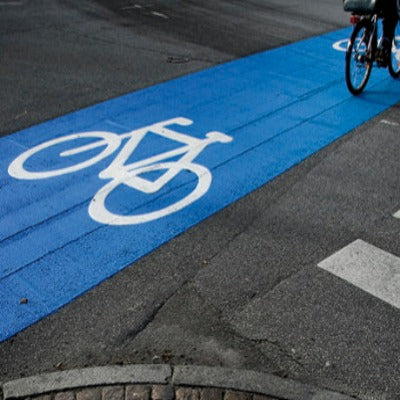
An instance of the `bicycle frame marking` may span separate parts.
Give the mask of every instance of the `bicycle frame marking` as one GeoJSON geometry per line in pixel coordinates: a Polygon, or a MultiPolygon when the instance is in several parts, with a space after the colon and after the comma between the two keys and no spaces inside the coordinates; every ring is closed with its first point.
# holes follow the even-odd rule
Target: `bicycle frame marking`
{"type": "Polygon", "coordinates": [[[99,179],[110,180],[93,196],[88,209],[90,217],[100,223],[110,225],[131,225],[143,223],[158,219],[181,210],[207,193],[212,181],[211,172],[205,167],[192,161],[209,145],[215,143],[228,143],[232,141],[232,137],[220,132],[213,131],[207,133],[205,139],[199,139],[173,130],[167,127],[173,125],[188,126],[194,122],[190,119],[179,117],[157,123],[119,135],[111,132],[88,132],[72,134],[45,142],[30,149],[18,156],[9,166],[8,171],[9,175],[17,179],[33,180],[50,178],[78,171],[93,165],[112,154],[121,146],[122,140],[128,139],[115,158],[99,175],[99,179]],[[136,215],[121,215],[108,210],[105,203],[108,195],[120,185],[124,185],[146,194],[153,194],[159,191],[183,170],[191,172],[197,176],[198,182],[194,190],[183,198],[173,204],[158,210],[136,215]],[[29,158],[38,152],[55,145],[80,138],[100,138],[99,141],[71,149],[60,153],[60,157],[67,157],[105,146],[101,152],[88,160],[76,164],[72,166],[49,171],[32,172],[25,169],[24,164],[29,158]],[[131,163],[126,163],[142,140],[149,132],[182,144],[179,148],[131,163]],[[152,181],[139,176],[144,173],[167,170],[159,177],[152,181]],[[164,161],[178,156],[182,157],[176,161],[164,161]]]}

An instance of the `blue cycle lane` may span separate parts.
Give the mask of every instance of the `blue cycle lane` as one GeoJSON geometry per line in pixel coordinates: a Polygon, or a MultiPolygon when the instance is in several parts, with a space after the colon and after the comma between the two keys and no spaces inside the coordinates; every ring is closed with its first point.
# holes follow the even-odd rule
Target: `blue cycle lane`
{"type": "Polygon", "coordinates": [[[266,183],[400,100],[400,83],[391,79],[386,71],[375,69],[364,93],[356,98],[349,94],[344,84],[344,54],[332,46],[350,35],[350,29],[345,29],[221,65],[96,105],[10,135],[0,140],[0,340],[6,339],[53,312],[182,232],[266,183]],[[84,136],[86,132],[111,132],[115,134],[96,134],[103,139],[100,145],[72,155],[61,154],[66,150],[95,143],[102,139],[84,136]],[[100,175],[121,158],[120,171],[100,175]],[[191,159],[185,158],[185,152],[173,152],[183,146],[183,150],[197,149],[191,159]],[[204,147],[208,132],[220,132],[219,140],[210,139],[204,147]],[[165,174],[173,174],[156,188],[152,184],[165,174]],[[124,134],[134,132],[138,140],[129,148],[130,139],[124,134]],[[136,169],[124,170],[123,165],[136,165],[136,169]],[[130,216],[150,216],[143,219],[129,219],[130,216]],[[158,155],[168,151],[166,160],[158,155]]]}

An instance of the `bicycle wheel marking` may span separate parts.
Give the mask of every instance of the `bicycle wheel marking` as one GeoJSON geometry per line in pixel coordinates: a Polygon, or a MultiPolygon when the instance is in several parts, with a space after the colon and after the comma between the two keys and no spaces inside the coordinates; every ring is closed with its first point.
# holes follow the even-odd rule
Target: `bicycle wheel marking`
{"type": "MultiPolygon", "coordinates": [[[[118,136],[108,132],[88,132],[84,133],[78,133],[55,139],[36,146],[23,153],[19,156],[9,165],[8,172],[12,177],[19,179],[26,179],[30,180],[39,179],[43,179],[62,175],[75,172],[81,169],[86,168],[94,164],[113,153],[118,147],[120,143],[118,136]],[[97,138],[99,137],[103,139],[98,142],[98,147],[108,146],[98,155],[88,160],[69,167],[64,167],[54,170],[40,172],[30,171],[24,168],[25,162],[36,153],[40,151],[60,143],[67,142],[71,140],[83,138],[97,138]]],[[[65,157],[72,154],[75,154],[76,152],[67,151],[60,154],[60,157],[65,157]]],[[[82,149],[85,151],[90,146],[86,146],[82,149]]]]}
{"type": "Polygon", "coordinates": [[[366,91],[358,98],[351,96],[344,85],[344,55],[333,49],[331,44],[350,36],[350,28],[222,65],[91,107],[0,139],[0,324],[0,340],[4,340],[57,309],[185,230],[259,187],[357,126],[400,100],[399,83],[389,78],[387,72],[374,69],[366,91]],[[22,307],[19,303],[24,296],[30,301],[22,307]]]}
{"type": "MultiPolygon", "coordinates": [[[[191,193],[173,204],[159,210],[149,212],[144,214],[132,215],[123,215],[112,213],[106,207],[105,202],[108,195],[117,187],[122,184],[129,184],[129,176],[125,177],[121,180],[113,180],[102,188],[93,198],[89,207],[89,215],[97,222],[110,225],[132,225],[150,222],[174,213],[186,207],[207,193],[210,187],[212,179],[210,171],[203,166],[192,163],[193,164],[181,164],[180,168],[190,170],[197,176],[198,182],[195,189],[191,193]]],[[[174,167],[173,163],[166,163],[162,164],[158,164],[140,169],[138,172],[141,173],[147,170],[161,169],[170,170],[174,167]]]]}

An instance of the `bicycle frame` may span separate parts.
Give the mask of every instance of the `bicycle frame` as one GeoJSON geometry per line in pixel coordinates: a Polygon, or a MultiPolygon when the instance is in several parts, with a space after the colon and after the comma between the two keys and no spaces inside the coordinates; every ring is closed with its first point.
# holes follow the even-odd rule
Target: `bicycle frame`
{"type": "MultiPolygon", "coordinates": [[[[348,42],[346,53],[346,66],[345,71],[346,83],[349,90],[353,95],[357,95],[361,93],[365,87],[368,81],[374,64],[378,67],[388,68],[390,75],[395,79],[400,78],[400,40],[399,31],[395,32],[392,44],[389,50],[389,54],[385,51],[378,50],[378,20],[383,17],[380,12],[364,16],[356,15],[351,15],[350,21],[354,26],[352,34],[348,42]]],[[[399,23],[395,29],[399,30],[399,23]]]]}

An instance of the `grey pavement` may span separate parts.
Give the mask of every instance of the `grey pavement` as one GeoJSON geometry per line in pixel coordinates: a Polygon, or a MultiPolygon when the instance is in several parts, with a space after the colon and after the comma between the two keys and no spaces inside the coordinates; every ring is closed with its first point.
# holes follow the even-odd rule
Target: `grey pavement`
{"type": "MultiPolygon", "coordinates": [[[[278,178],[173,240],[42,321],[0,344],[0,383],[38,374],[117,364],[157,364],[222,367],[235,370],[248,370],[362,399],[398,399],[400,395],[399,336],[400,310],[319,268],[318,264],[350,243],[360,239],[394,255],[400,256],[400,220],[392,216],[400,209],[399,153],[400,109],[397,105],[316,154],[278,178]]],[[[4,135],[89,105],[223,62],[346,26],[347,18],[337,0],[299,2],[294,0],[200,1],[119,1],[59,0],[13,1],[0,1],[0,134],[4,135]]]]}
{"type": "Polygon", "coordinates": [[[147,1],[117,0],[112,1],[74,0],[10,0],[0,2],[0,80],[1,88],[0,131],[3,135],[86,106],[223,62],[344,26],[347,20],[341,8],[332,0],[319,1],[316,8],[311,0],[300,7],[296,2],[282,6],[281,1],[251,1],[247,2],[206,0],[200,1],[147,1]],[[158,15],[167,15],[166,19],[158,15]]]}

